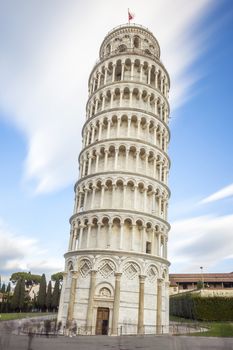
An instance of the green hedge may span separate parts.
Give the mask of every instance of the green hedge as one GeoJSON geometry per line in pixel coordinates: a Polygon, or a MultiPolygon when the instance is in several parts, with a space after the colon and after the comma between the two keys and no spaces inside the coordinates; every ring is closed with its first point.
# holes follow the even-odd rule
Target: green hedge
{"type": "Polygon", "coordinates": [[[186,295],[172,296],[170,298],[170,314],[176,316],[198,320],[213,321],[233,321],[233,297],[201,297],[196,295],[190,294],[184,294],[186,295]]]}

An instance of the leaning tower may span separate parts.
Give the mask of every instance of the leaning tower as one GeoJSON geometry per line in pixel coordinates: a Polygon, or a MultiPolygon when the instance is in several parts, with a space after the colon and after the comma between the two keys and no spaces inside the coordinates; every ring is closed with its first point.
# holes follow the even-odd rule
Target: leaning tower
{"type": "Polygon", "coordinates": [[[82,131],[83,148],[79,156],[80,174],[74,188],[75,194],[74,212],[70,219],[71,230],[68,251],[65,255],[65,269],[58,318],[65,325],[70,326],[75,321],[79,334],[127,334],[160,333],[168,331],[169,285],[167,251],[168,232],[170,227],[167,221],[167,209],[170,193],[167,182],[170,163],[167,152],[170,135],[168,125],[169,110],[168,97],[170,83],[168,74],[160,59],[160,47],[154,35],[141,25],[131,25],[118,26],[107,34],[100,47],[99,60],[92,70],[88,81],[89,95],[86,107],[86,119],[82,131]]]}

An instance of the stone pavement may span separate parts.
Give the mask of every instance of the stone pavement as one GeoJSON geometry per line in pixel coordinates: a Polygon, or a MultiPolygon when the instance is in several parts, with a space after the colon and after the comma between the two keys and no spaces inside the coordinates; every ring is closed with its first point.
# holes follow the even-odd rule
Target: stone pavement
{"type": "MultiPolygon", "coordinates": [[[[148,350],[198,350],[200,349],[217,350],[221,349],[226,350],[233,350],[233,338],[213,338],[201,337],[179,336],[163,335],[165,336],[124,336],[118,337],[96,336],[87,336],[67,337],[61,336],[50,338],[34,336],[32,340],[31,347],[32,350],[111,350],[135,350],[139,349],[148,350]]],[[[0,337],[0,350],[28,350],[29,337],[25,335],[18,336],[13,334],[1,334],[0,337]]]]}

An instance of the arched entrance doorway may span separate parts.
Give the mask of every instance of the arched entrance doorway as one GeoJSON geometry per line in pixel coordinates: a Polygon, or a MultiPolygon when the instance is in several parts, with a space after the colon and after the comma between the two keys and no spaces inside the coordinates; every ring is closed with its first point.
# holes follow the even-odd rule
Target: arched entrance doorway
{"type": "Polygon", "coordinates": [[[108,335],[109,325],[109,308],[100,307],[99,306],[97,310],[96,327],[96,335],[108,335]]]}

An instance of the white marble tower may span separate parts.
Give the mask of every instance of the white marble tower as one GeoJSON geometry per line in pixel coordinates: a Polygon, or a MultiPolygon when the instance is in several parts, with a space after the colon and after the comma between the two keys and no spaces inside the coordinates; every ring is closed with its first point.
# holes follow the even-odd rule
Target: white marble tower
{"type": "Polygon", "coordinates": [[[154,35],[147,29],[139,25],[132,24],[119,26],[108,33],[100,47],[99,58],[89,77],[89,96],[86,107],[86,121],[82,129],[83,147],[79,157],[80,171],[79,179],[75,185],[75,201],[74,212],[70,220],[71,228],[68,252],[65,255],[65,269],[58,318],[64,324],[76,322],[80,334],[126,334],[159,333],[168,331],[169,288],[167,250],[168,232],[170,227],[167,221],[167,209],[170,193],[167,182],[170,163],[167,152],[170,135],[168,125],[169,110],[168,97],[170,82],[168,73],[160,60],[160,47],[154,35]]]}

